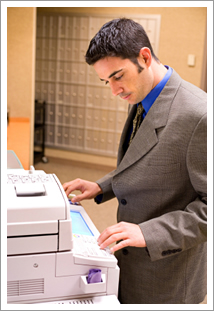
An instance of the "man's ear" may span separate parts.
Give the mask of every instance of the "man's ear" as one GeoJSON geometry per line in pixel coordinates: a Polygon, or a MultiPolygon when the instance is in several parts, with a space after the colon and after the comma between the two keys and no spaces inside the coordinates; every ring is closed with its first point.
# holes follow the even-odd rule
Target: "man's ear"
{"type": "Polygon", "coordinates": [[[146,47],[143,48],[142,47],[139,53],[138,61],[141,63],[142,62],[148,67],[150,66],[152,61],[152,57],[150,49],[146,47]]]}

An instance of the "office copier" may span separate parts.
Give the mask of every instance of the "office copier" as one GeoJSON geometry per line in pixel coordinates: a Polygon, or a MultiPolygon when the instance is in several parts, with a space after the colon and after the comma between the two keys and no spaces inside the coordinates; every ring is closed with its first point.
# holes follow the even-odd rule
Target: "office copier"
{"type": "Polygon", "coordinates": [[[42,304],[46,303],[71,304],[77,303],[90,304],[114,303],[119,304],[117,299],[119,276],[119,270],[115,256],[111,254],[109,249],[101,250],[97,244],[99,232],[82,206],[78,203],[74,204],[67,198],[60,182],[55,174],[47,174],[43,171],[35,170],[32,166],[29,171],[22,168],[7,168],[7,197],[11,199],[7,201],[7,303],[33,303],[42,304]],[[89,271],[100,272],[100,281],[88,283],[89,271]]]}

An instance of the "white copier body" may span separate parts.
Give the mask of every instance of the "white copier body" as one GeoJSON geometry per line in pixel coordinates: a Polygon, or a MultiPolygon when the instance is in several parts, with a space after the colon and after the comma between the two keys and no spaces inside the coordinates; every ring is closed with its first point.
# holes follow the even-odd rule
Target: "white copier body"
{"type": "MultiPolygon", "coordinates": [[[[95,241],[99,235],[98,231],[84,209],[80,204],[72,205],[69,201],[57,177],[53,174],[46,174],[42,171],[18,169],[7,169],[8,178],[7,189],[9,199],[7,203],[7,303],[48,303],[56,301],[60,302],[78,299],[84,299],[84,304],[93,300],[102,302],[102,298],[117,297],[119,279],[119,270],[115,256],[107,250],[101,251],[95,241]],[[87,284],[87,277],[89,270],[94,268],[101,269],[102,282],[87,284]]],[[[114,302],[119,303],[116,298],[114,302]]]]}

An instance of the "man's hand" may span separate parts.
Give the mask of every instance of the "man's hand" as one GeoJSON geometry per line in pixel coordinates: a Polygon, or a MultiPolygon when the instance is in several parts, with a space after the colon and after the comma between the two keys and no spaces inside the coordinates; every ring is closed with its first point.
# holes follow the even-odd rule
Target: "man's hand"
{"type": "Polygon", "coordinates": [[[98,243],[101,249],[102,248],[103,249],[113,243],[119,241],[121,241],[110,249],[113,253],[114,252],[120,249],[128,246],[141,247],[146,247],[146,243],[143,235],[141,230],[139,226],[135,224],[125,222],[121,222],[117,224],[110,227],[109,227],[102,232],[98,239],[98,243]]]}
{"type": "Polygon", "coordinates": [[[76,196],[72,198],[72,202],[75,203],[75,202],[79,202],[85,199],[92,199],[96,197],[97,195],[102,193],[102,191],[98,184],[97,183],[84,180],[80,179],[76,179],[74,180],[63,184],[63,188],[67,196],[73,191],[78,190],[80,190],[82,194],[76,196]]]}

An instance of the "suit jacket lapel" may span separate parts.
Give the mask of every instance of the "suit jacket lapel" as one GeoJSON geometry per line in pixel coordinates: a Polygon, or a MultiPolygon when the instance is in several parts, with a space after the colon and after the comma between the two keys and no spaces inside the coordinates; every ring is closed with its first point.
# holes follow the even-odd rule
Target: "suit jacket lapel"
{"type": "MultiPolygon", "coordinates": [[[[123,157],[120,156],[120,163],[118,157],[118,166],[117,171],[118,173],[125,169],[137,161],[147,153],[148,153],[155,144],[157,144],[158,140],[155,131],[155,129],[151,122],[147,121],[147,116],[144,121],[143,121],[132,142],[128,149],[123,157]]],[[[120,153],[124,154],[124,150],[120,153]]]]}
{"type": "Polygon", "coordinates": [[[165,126],[167,122],[171,104],[181,80],[179,76],[174,72],[163,90],[150,109],[146,117],[143,121],[132,142],[124,156],[123,145],[127,136],[127,134],[136,111],[136,104],[131,109],[123,130],[121,137],[118,153],[118,166],[116,170],[118,173],[122,171],[137,161],[150,151],[158,142],[158,138],[156,134],[156,129],[160,128],[165,126]]]}

